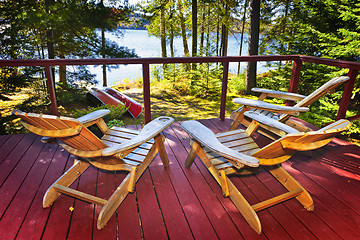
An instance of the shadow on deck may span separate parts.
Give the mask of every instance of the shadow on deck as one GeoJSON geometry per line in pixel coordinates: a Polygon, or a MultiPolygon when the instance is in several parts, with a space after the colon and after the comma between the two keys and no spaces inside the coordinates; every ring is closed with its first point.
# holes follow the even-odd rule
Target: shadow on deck
{"type": "MultiPolygon", "coordinates": [[[[262,211],[258,213],[264,231],[259,235],[253,231],[229,199],[222,196],[221,189],[198,158],[190,169],[186,169],[184,164],[190,145],[190,137],[180,128],[180,123],[176,122],[164,132],[166,139],[165,144],[171,165],[165,170],[158,155],[137,183],[135,193],[128,196],[105,227],[100,231],[96,229],[96,224],[99,208],[91,204],[62,195],[50,208],[42,209],[42,197],[49,186],[72,164],[74,157],[56,145],[40,143],[41,138],[31,134],[0,136],[0,239],[168,239],[309,239],[360,239],[360,148],[347,142],[336,139],[324,147],[310,153],[297,154],[282,166],[309,191],[315,203],[315,211],[308,212],[294,199],[262,211]]],[[[264,170],[254,175],[231,178],[251,204],[270,198],[285,191],[282,186],[264,170]]],[[[107,172],[91,167],[72,186],[94,195],[109,197],[125,175],[121,173],[107,172]]],[[[216,119],[200,120],[215,132],[227,130],[231,122],[228,118],[224,123],[216,119]]],[[[260,145],[266,144],[267,139],[257,135],[256,140],[260,145]]],[[[135,129],[139,126],[128,126],[135,129]]]]}

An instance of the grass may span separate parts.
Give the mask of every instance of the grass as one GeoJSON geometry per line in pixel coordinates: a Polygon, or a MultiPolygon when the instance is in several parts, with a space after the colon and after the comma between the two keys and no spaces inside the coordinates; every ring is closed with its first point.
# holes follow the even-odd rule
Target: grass
{"type": "MultiPolygon", "coordinates": [[[[171,116],[177,121],[182,121],[192,119],[200,119],[215,118],[219,117],[220,111],[220,97],[216,97],[212,99],[203,99],[193,96],[182,96],[170,91],[160,89],[155,87],[151,91],[151,115],[152,119],[161,116],[171,116]]],[[[131,97],[143,105],[143,98],[142,89],[138,88],[134,88],[129,90],[122,90],[123,93],[131,97]]],[[[143,124],[144,112],[136,119],[133,119],[130,114],[125,114],[123,117],[124,125],[143,124]]],[[[226,115],[229,116],[236,106],[228,99],[226,111],[226,115]]]]}

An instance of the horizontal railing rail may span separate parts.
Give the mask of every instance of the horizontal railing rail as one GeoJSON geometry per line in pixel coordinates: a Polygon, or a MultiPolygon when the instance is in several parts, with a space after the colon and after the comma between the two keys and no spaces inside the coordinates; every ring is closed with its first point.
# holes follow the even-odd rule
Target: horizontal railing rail
{"type": "MultiPolygon", "coordinates": [[[[300,55],[258,55],[254,56],[238,56],[216,57],[187,57],[165,58],[141,58],[119,59],[50,59],[42,60],[38,59],[0,60],[0,67],[14,67],[37,66],[45,67],[47,82],[51,103],[51,109],[53,114],[57,115],[57,106],[54,82],[52,78],[51,68],[55,66],[82,65],[99,65],[138,64],[142,64],[143,84],[144,110],[144,119],[145,123],[151,122],[150,82],[150,64],[156,64],[191,63],[223,63],[223,73],[221,99],[220,114],[220,119],[224,121],[226,103],[229,65],[230,62],[286,61],[293,61],[293,67],[288,92],[297,92],[302,65],[306,62],[326,65],[349,69],[349,74],[350,79],[345,86],[342,98],[336,119],[344,118],[349,104],[357,75],[360,68],[360,63],[355,62],[334,60],[300,55]]],[[[358,115],[351,117],[353,119],[358,118],[358,115]]]]}

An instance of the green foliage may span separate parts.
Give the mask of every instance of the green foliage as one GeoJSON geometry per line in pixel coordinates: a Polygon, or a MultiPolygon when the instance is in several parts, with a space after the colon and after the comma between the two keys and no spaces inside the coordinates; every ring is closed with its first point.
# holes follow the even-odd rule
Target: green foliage
{"type": "Polygon", "coordinates": [[[165,70],[165,74],[163,68],[159,67],[152,69],[152,82],[158,85],[165,85],[169,87],[181,95],[190,95],[199,97],[204,98],[210,98],[219,97],[221,92],[222,76],[222,68],[215,65],[207,64],[199,64],[196,69],[192,70],[187,70],[187,65],[179,65],[167,64],[165,70]]]}
{"type": "Polygon", "coordinates": [[[33,87],[34,83],[44,80],[36,74],[43,69],[40,67],[2,67],[4,68],[0,68],[0,89],[4,91],[14,91],[19,89],[20,88],[29,87],[33,87]]]}
{"type": "Polygon", "coordinates": [[[107,123],[108,127],[111,128],[115,126],[120,127],[124,125],[124,122],[122,120],[116,119],[111,119],[113,120],[109,120],[107,123]]]}
{"type": "Polygon", "coordinates": [[[123,126],[123,122],[118,119],[125,113],[127,109],[126,109],[125,105],[121,105],[119,104],[118,106],[106,105],[101,105],[97,107],[91,107],[75,110],[71,113],[71,117],[76,118],[78,118],[85,115],[95,111],[98,110],[105,109],[109,109],[110,113],[104,116],[103,118],[106,123],[110,126],[123,126]]]}
{"type": "Polygon", "coordinates": [[[56,94],[58,105],[68,106],[72,104],[78,104],[76,105],[86,104],[86,99],[85,95],[87,91],[84,89],[78,89],[67,85],[65,86],[60,84],[57,88],[56,90],[56,94]]]}
{"type": "MultiPolygon", "coordinates": [[[[310,110],[309,112],[303,113],[298,117],[316,126],[322,127],[330,123],[334,122],[337,115],[337,112],[339,108],[339,104],[341,99],[341,94],[335,92],[334,96],[330,94],[326,95],[318,101],[314,103],[309,106],[310,110]]],[[[350,138],[360,140],[360,120],[354,120],[349,130],[342,132],[341,135],[350,138]]],[[[358,111],[356,112],[352,111],[348,111],[347,117],[349,117],[359,113],[358,111]]]]}
{"type": "Polygon", "coordinates": [[[277,16],[274,20],[271,26],[265,33],[261,48],[261,53],[274,54],[298,54],[339,59],[343,60],[360,61],[360,27],[360,14],[359,10],[360,4],[357,0],[346,0],[342,1],[334,0],[301,0],[297,1],[287,1],[283,8],[276,8],[273,13],[277,16]]]}
{"type": "Polygon", "coordinates": [[[291,71],[291,66],[286,64],[286,65],[281,66],[279,69],[275,70],[270,70],[267,72],[258,76],[257,81],[257,87],[262,88],[275,90],[282,91],[287,91],[289,86],[291,71]]]}
{"type": "Polygon", "coordinates": [[[236,75],[232,77],[230,75],[228,83],[228,89],[230,92],[234,92],[239,94],[243,94],[245,89],[245,82],[246,74],[244,73],[239,74],[241,75],[236,75]]]}
{"type": "MultiPolygon", "coordinates": [[[[117,27],[119,22],[126,22],[129,11],[125,3],[121,3],[114,1],[108,1],[106,6],[102,5],[102,1],[86,1],[80,0],[58,1],[20,1],[9,0],[0,2],[0,23],[1,27],[0,36],[0,59],[25,59],[80,58],[94,58],[98,57],[115,58],[123,58],[136,57],[134,50],[119,46],[116,42],[101,38],[98,33],[99,29],[106,31],[119,31],[117,27]]],[[[23,87],[44,71],[40,68],[8,68],[0,70],[0,88],[8,88],[23,87]]],[[[61,81],[68,82],[71,86],[75,83],[83,82],[95,83],[94,76],[87,70],[85,66],[76,66],[73,71],[68,72],[67,79],[61,79],[61,81]]]]}

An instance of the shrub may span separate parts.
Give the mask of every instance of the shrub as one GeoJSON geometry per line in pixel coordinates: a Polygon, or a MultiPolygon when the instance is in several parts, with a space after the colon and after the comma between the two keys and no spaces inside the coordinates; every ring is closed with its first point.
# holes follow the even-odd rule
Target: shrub
{"type": "Polygon", "coordinates": [[[108,105],[103,105],[96,107],[92,107],[84,108],[76,110],[71,113],[71,117],[78,118],[85,115],[100,109],[109,109],[111,112],[103,117],[104,121],[108,124],[109,127],[116,126],[122,126],[124,125],[123,121],[119,120],[120,117],[125,113],[127,109],[126,109],[125,105],[120,105],[116,106],[108,105]]]}

